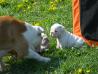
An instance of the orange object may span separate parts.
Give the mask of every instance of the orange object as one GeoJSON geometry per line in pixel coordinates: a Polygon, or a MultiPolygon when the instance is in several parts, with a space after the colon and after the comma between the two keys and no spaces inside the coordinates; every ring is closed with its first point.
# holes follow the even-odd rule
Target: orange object
{"type": "Polygon", "coordinates": [[[80,23],[80,0],[72,0],[72,8],[73,14],[72,12],[73,16],[73,33],[78,36],[82,37],[84,40],[88,45],[93,47],[98,46],[98,42],[96,41],[88,40],[82,36],[84,35],[81,34],[80,23]]]}

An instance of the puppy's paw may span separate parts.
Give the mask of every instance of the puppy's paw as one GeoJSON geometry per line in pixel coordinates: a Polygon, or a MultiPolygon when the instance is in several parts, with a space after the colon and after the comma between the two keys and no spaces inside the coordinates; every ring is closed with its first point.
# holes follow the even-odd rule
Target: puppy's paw
{"type": "Polygon", "coordinates": [[[58,45],[56,45],[56,48],[59,49],[61,47],[58,45]]]}

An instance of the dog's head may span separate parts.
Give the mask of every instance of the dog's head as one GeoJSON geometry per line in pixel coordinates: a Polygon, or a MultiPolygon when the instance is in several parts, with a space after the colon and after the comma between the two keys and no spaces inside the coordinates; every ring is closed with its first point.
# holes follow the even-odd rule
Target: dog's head
{"type": "MultiPolygon", "coordinates": [[[[17,35],[20,35],[22,33],[26,31],[26,28],[23,22],[14,18],[14,17],[11,16],[0,16],[0,39],[2,41],[2,40],[5,40],[6,41],[7,39],[9,40],[15,38],[17,35]]],[[[4,42],[4,41],[3,42],[4,42]]]]}
{"type": "Polygon", "coordinates": [[[50,31],[50,35],[57,38],[59,37],[65,32],[64,27],[63,25],[56,23],[52,25],[50,31]]]}
{"type": "Polygon", "coordinates": [[[44,28],[43,28],[40,26],[33,26],[35,30],[36,34],[36,38],[41,38],[42,41],[42,33],[44,32],[44,28]]]}
{"type": "Polygon", "coordinates": [[[34,46],[33,44],[33,46],[37,49],[39,49],[40,46],[42,41],[42,33],[44,32],[44,28],[43,28],[40,26],[32,26],[31,31],[31,36],[34,38],[32,38],[34,46]]]}

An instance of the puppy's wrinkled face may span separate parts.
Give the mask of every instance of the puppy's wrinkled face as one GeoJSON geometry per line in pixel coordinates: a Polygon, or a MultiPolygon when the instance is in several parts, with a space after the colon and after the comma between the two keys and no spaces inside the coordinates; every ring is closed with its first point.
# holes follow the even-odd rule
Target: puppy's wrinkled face
{"type": "Polygon", "coordinates": [[[57,38],[61,36],[63,34],[64,30],[64,26],[61,25],[57,23],[56,23],[52,25],[50,30],[50,34],[52,37],[56,37],[57,38]]]}

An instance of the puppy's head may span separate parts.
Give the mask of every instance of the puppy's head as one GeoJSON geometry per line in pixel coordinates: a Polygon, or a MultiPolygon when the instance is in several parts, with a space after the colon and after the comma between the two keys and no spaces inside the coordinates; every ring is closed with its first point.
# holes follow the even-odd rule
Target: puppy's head
{"type": "Polygon", "coordinates": [[[63,25],[56,23],[52,25],[50,31],[50,35],[57,38],[59,37],[65,32],[64,27],[63,25]]]}

